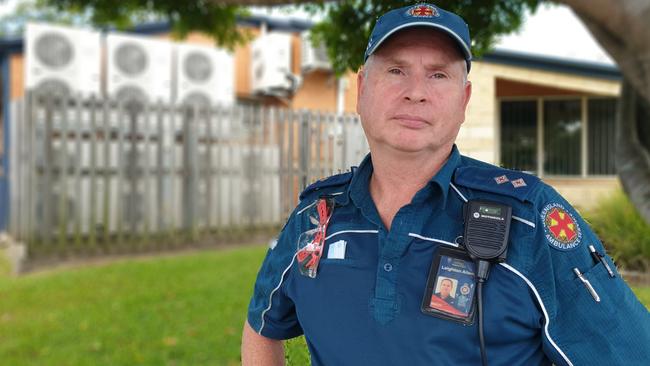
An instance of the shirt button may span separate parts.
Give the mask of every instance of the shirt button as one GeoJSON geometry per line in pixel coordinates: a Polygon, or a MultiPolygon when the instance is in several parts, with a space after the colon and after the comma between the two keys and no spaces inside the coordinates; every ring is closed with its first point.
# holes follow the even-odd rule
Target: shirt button
{"type": "Polygon", "coordinates": [[[385,271],[388,272],[392,271],[393,265],[389,263],[385,263],[383,268],[384,268],[385,271]]]}

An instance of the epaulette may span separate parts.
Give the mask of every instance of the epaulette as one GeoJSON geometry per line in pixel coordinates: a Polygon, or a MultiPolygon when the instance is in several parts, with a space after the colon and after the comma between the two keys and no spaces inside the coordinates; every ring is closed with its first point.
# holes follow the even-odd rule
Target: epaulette
{"type": "Polygon", "coordinates": [[[312,193],[326,188],[339,186],[347,184],[351,181],[354,172],[347,172],[345,173],[337,174],[320,180],[315,182],[310,185],[300,194],[299,199],[301,200],[305,197],[312,193]]]}
{"type": "Polygon", "coordinates": [[[482,167],[478,166],[465,166],[459,168],[455,171],[454,180],[456,184],[469,188],[513,197],[521,201],[532,201],[529,195],[540,182],[540,179],[532,175],[518,171],[509,170],[493,166],[482,167]]]}

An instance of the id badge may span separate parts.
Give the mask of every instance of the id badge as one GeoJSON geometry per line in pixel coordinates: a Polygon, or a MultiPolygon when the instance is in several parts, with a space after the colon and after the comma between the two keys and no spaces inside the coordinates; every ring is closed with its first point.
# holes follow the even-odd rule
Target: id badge
{"type": "Polygon", "coordinates": [[[424,314],[458,322],[468,325],[473,323],[475,308],[476,273],[475,264],[464,250],[441,246],[436,251],[430,269],[421,309],[424,314]]]}

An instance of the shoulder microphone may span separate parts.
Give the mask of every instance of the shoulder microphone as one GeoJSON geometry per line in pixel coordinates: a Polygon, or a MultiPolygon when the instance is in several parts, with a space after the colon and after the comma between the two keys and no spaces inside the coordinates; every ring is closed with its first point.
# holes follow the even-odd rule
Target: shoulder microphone
{"type": "Polygon", "coordinates": [[[477,200],[469,200],[464,208],[465,212],[464,245],[470,256],[476,263],[476,272],[478,280],[477,288],[478,318],[478,326],[482,366],[488,365],[483,332],[482,292],[483,284],[488,278],[491,262],[502,262],[506,259],[512,210],[510,206],[494,202],[477,200]]]}

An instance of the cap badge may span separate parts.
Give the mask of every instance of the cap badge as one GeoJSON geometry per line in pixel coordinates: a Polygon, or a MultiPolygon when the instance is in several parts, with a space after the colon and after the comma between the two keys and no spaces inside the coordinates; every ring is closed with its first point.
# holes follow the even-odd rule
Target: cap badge
{"type": "Polygon", "coordinates": [[[426,5],[417,5],[408,9],[407,14],[414,17],[428,18],[433,17],[439,17],[439,14],[436,8],[430,5],[426,5]]]}

